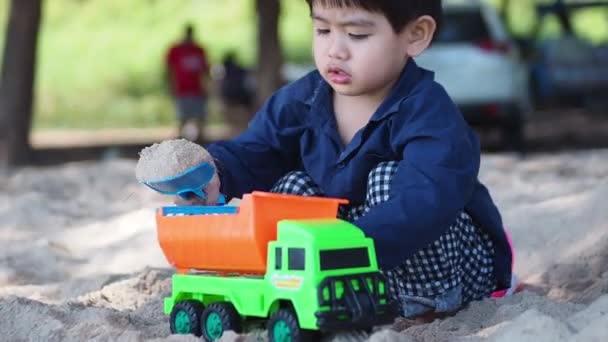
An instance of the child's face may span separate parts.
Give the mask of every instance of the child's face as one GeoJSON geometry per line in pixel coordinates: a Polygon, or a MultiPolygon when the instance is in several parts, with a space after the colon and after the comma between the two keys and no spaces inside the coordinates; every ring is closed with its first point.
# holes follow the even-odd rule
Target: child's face
{"type": "Polygon", "coordinates": [[[407,40],[406,34],[407,28],[400,33],[396,34],[386,17],[380,13],[375,13],[356,8],[324,7],[317,2],[313,5],[312,12],[314,29],[313,48],[315,63],[322,76],[339,95],[356,96],[371,94],[381,91],[396,81],[407,60],[407,40]]]}

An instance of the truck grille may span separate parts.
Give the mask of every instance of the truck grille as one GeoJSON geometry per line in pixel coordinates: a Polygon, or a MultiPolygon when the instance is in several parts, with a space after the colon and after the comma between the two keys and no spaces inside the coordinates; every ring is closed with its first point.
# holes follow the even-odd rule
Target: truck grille
{"type": "Polygon", "coordinates": [[[318,300],[321,310],[316,313],[318,327],[325,330],[336,330],[355,327],[366,328],[376,325],[391,323],[397,314],[397,305],[389,295],[385,277],[378,272],[330,277],[325,278],[318,287],[318,300]]]}

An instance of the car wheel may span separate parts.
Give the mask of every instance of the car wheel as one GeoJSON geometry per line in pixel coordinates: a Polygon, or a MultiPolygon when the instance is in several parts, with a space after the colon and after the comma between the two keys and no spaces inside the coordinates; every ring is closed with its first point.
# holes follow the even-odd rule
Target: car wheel
{"type": "Polygon", "coordinates": [[[525,137],[525,121],[524,116],[521,111],[515,106],[510,106],[509,113],[505,117],[502,123],[502,129],[503,141],[506,147],[509,149],[522,154],[526,152],[525,137]]]}

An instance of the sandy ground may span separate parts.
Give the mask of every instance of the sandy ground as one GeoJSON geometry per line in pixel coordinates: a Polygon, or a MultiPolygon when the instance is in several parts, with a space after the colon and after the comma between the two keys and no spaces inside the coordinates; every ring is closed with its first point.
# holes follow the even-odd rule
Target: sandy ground
{"type": "MultiPolygon", "coordinates": [[[[135,162],[131,160],[76,163],[46,168],[25,168],[0,178],[0,329],[0,340],[14,341],[147,340],[196,340],[190,337],[169,336],[168,319],[162,313],[162,297],[169,294],[171,269],[167,265],[156,240],[153,209],[170,201],[135,182],[134,175],[135,162]]],[[[527,286],[525,291],[509,298],[476,302],[452,317],[427,324],[414,325],[407,321],[398,321],[391,327],[383,327],[371,335],[355,334],[327,337],[334,340],[411,341],[608,341],[608,154],[608,149],[533,156],[523,160],[508,154],[484,155],[481,178],[490,188],[500,208],[516,246],[516,271],[527,286]]],[[[261,340],[265,334],[257,332],[238,339],[261,340]]]]}

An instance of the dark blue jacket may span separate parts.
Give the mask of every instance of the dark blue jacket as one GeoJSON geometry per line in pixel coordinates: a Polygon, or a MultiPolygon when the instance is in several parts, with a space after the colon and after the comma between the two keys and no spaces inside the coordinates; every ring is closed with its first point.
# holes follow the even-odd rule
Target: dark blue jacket
{"type": "Polygon", "coordinates": [[[434,81],[434,74],[417,66],[414,61],[410,60],[395,87],[373,115],[369,123],[356,134],[347,146],[342,143],[337,127],[331,99],[332,90],[316,70],[280,89],[270,98],[256,115],[245,132],[233,140],[220,142],[208,146],[209,151],[217,161],[222,186],[221,191],[229,197],[239,197],[254,190],[268,191],[282,176],[293,170],[305,170],[328,196],[348,199],[351,204],[361,204],[365,201],[368,173],[380,162],[392,160],[400,161],[392,181],[389,200],[374,207],[354,223],[375,241],[379,265],[386,270],[395,267],[443,234],[463,209],[491,236],[496,251],[495,270],[499,289],[507,287],[510,282],[511,254],[502,225],[501,217],[487,190],[478,180],[480,149],[478,140],[444,89],[434,81]]]}

